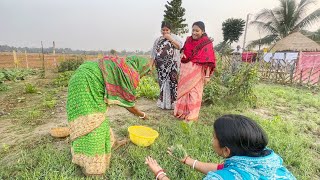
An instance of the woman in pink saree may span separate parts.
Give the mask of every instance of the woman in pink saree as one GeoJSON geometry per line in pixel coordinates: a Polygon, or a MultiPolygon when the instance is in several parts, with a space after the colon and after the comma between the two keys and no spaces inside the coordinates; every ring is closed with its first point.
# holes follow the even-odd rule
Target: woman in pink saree
{"type": "Polygon", "coordinates": [[[204,85],[210,80],[210,76],[213,74],[216,64],[216,60],[214,51],[213,46],[213,40],[209,38],[205,32],[205,26],[203,22],[199,21],[193,24],[192,29],[192,36],[188,37],[183,47],[181,57],[182,57],[181,62],[180,73],[178,85],[177,100],[176,105],[174,111],[174,115],[178,118],[183,119],[188,122],[189,121],[197,121],[198,119],[201,105],[204,85]]]}

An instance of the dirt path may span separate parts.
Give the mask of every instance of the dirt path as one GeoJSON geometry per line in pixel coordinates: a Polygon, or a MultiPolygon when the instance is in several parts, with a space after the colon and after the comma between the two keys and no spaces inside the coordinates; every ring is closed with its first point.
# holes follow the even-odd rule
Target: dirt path
{"type": "MultiPolygon", "coordinates": [[[[50,129],[56,127],[67,126],[67,118],[65,104],[66,106],[66,92],[64,92],[59,96],[60,102],[56,106],[54,110],[50,119],[44,119],[44,123],[32,129],[28,128],[24,128],[19,126],[14,119],[6,119],[0,120],[0,145],[3,144],[11,146],[16,145],[24,141],[33,140],[31,139],[35,138],[39,139],[39,136],[46,136],[50,134],[50,129]]],[[[111,122],[117,123],[117,119],[120,119],[126,117],[130,117],[134,118],[132,114],[131,114],[124,108],[117,106],[113,106],[108,109],[107,114],[111,122]]],[[[156,114],[160,112],[156,105],[155,101],[150,100],[141,98],[137,102],[137,107],[141,110],[150,114],[156,114]]]]}

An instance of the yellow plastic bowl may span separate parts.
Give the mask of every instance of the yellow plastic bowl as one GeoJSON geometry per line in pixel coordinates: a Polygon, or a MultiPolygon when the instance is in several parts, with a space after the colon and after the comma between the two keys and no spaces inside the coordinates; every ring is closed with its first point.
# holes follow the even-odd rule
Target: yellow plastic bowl
{"type": "Polygon", "coordinates": [[[143,126],[130,126],[128,129],[129,133],[129,137],[132,142],[138,146],[145,147],[149,146],[154,143],[155,139],[159,136],[159,133],[151,128],[143,126]]]}

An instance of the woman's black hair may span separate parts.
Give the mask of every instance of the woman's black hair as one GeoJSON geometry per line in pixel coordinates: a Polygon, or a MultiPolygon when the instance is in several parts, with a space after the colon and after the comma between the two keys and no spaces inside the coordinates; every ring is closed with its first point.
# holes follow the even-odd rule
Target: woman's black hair
{"type": "Polygon", "coordinates": [[[270,151],[266,150],[265,149],[268,143],[268,137],[264,131],[256,122],[249,118],[241,115],[235,115],[229,114],[218,118],[214,123],[214,129],[216,137],[218,140],[221,148],[225,147],[229,148],[231,152],[229,157],[234,156],[244,156],[257,157],[264,156],[270,154],[270,151]]]}
{"type": "Polygon", "coordinates": [[[194,22],[192,26],[193,27],[195,25],[199,27],[204,33],[205,31],[205,24],[201,21],[196,21],[198,22],[194,22]]]}
{"type": "Polygon", "coordinates": [[[171,30],[171,24],[170,23],[166,21],[162,21],[161,25],[161,29],[162,28],[166,27],[171,30]]]}

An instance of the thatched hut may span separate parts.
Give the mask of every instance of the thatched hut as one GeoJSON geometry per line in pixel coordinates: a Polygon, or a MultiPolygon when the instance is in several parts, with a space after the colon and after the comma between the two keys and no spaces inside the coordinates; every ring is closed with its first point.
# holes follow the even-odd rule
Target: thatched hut
{"type": "Polygon", "coordinates": [[[305,36],[299,32],[295,32],[278,41],[271,49],[271,51],[276,53],[271,56],[271,59],[276,60],[280,60],[274,62],[285,62],[281,64],[285,69],[289,69],[285,66],[293,67],[295,68],[288,68],[292,70],[291,71],[290,79],[294,78],[294,80],[300,83],[315,85],[320,82],[320,45],[314,41],[305,36]],[[296,61],[290,61],[295,64],[288,63],[287,59],[290,57],[292,59],[296,61]],[[281,60],[276,57],[280,57],[280,54],[285,61],[281,61],[281,60]]]}
{"type": "Polygon", "coordinates": [[[273,52],[293,51],[294,52],[320,52],[320,45],[318,44],[314,41],[305,36],[299,32],[295,32],[278,41],[275,45],[271,50],[273,52]]]}

